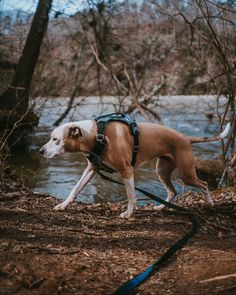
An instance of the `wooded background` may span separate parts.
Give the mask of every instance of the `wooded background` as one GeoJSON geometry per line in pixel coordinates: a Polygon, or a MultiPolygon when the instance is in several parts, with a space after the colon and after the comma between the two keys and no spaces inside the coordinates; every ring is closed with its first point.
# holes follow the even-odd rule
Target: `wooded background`
{"type": "MultiPolygon", "coordinates": [[[[231,121],[232,129],[229,139],[222,147],[224,157],[231,146],[231,157],[234,153],[235,126],[236,62],[236,1],[221,1],[201,0],[181,1],[177,0],[161,1],[154,0],[140,1],[89,0],[81,1],[73,12],[68,15],[69,7],[79,2],[73,0],[60,5],[56,0],[38,0],[36,12],[19,10],[1,11],[0,21],[0,124],[2,129],[11,131],[20,123],[25,126],[37,123],[37,119],[29,108],[29,98],[53,96],[65,96],[70,97],[67,110],[55,124],[59,124],[70,109],[76,96],[87,95],[113,95],[119,98],[120,104],[119,111],[130,112],[137,110],[148,120],[155,118],[160,121],[162,120],[154,108],[158,95],[214,94],[216,98],[216,113],[212,116],[217,116],[222,127],[227,121],[231,121]],[[130,105],[124,107],[123,102],[128,96],[130,105]]],[[[2,142],[5,142],[4,136],[9,136],[5,131],[2,142]]]]}

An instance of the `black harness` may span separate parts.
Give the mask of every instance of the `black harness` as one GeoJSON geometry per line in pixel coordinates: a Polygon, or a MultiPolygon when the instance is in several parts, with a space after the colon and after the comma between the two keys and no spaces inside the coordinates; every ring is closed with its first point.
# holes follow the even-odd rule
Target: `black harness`
{"type": "Polygon", "coordinates": [[[107,143],[105,139],[104,133],[106,126],[108,123],[116,121],[121,122],[129,126],[130,127],[130,131],[134,138],[134,143],[132,157],[131,165],[134,166],[136,161],[137,154],[139,149],[139,132],[136,121],[130,115],[121,113],[114,113],[110,114],[101,116],[95,118],[95,120],[97,124],[97,130],[96,141],[95,145],[87,158],[96,168],[99,172],[100,169],[105,171],[111,173],[115,172],[115,170],[101,162],[101,158],[103,151],[106,146],[107,143]]]}

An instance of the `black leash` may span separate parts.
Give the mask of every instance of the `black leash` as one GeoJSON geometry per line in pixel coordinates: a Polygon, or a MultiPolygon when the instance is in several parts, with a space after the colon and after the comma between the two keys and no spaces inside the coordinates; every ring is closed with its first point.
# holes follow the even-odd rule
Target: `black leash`
{"type": "MultiPolygon", "coordinates": [[[[141,188],[135,186],[135,189],[150,198],[158,202],[167,206],[168,208],[173,209],[179,214],[183,215],[187,215],[192,223],[191,230],[186,234],[166,251],[159,260],[155,262],[144,271],[135,276],[133,279],[129,280],[119,288],[115,292],[113,295],[123,295],[130,294],[131,291],[142,283],[155,272],[159,270],[163,264],[179,250],[181,249],[194,234],[196,234],[199,226],[199,223],[197,218],[193,211],[170,203],[156,196],[149,192],[148,192],[141,188]]],[[[103,179],[120,185],[124,185],[124,184],[105,175],[98,171],[98,173],[103,179]]]]}

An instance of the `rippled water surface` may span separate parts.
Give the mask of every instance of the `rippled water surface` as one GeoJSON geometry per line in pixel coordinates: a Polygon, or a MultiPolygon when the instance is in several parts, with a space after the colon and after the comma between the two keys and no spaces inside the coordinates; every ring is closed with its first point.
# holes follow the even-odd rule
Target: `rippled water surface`
{"type": "MultiPolygon", "coordinates": [[[[83,156],[76,154],[67,154],[51,159],[45,159],[40,156],[38,152],[39,147],[46,143],[53,128],[53,124],[60,114],[65,110],[68,100],[67,98],[48,98],[50,99],[36,100],[36,108],[40,118],[39,126],[28,136],[29,149],[17,151],[12,160],[12,165],[20,176],[24,179],[25,183],[38,192],[48,193],[62,199],[66,198],[80,177],[86,166],[86,161],[83,156]]],[[[190,96],[192,97],[159,97],[158,106],[154,108],[161,116],[165,126],[172,127],[187,135],[196,136],[209,136],[219,134],[219,127],[216,117],[211,120],[207,119],[206,112],[212,111],[215,104],[214,98],[210,97],[190,96]]],[[[64,122],[71,121],[89,119],[101,114],[117,111],[118,109],[117,99],[110,97],[104,97],[101,104],[101,99],[94,97],[84,98],[86,99],[78,98],[75,100],[74,107],[64,122]]],[[[98,176],[94,177],[84,190],[78,199],[79,201],[88,203],[106,201],[112,202],[125,200],[125,196],[124,189],[115,184],[111,184],[103,180],[98,176]]],[[[166,196],[163,187],[156,181],[155,168],[155,162],[152,161],[136,171],[135,176],[135,182],[153,191],[160,196],[166,196]]],[[[220,143],[206,143],[193,146],[195,155],[207,158],[214,158],[220,151],[220,143]]],[[[135,117],[137,121],[143,121],[145,120],[139,113],[135,113],[135,117]]]]}

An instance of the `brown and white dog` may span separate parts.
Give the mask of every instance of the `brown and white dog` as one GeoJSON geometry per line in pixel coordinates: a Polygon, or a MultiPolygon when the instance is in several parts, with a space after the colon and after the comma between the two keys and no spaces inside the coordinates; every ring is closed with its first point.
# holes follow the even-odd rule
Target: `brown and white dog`
{"type": "MultiPolygon", "coordinates": [[[[156,172],[160,180],[167,190],[167,201],[171,202],[176,195],[175,189],[171,181],[171,175],[174,169],[177,168],[181,180],[187,185],[199,188],[204,194],[207,203],[213,204],[208,188],[207,184],[198,178],[196,174],[194,162],[194,157],[191,144],[202,142],[217,141],[227,137],[230,129],[230,124],[228,124],[223,132],[217,137],[208,138],[194,137],[187,137],[175,130],[151,123],[138,123],[140,148],[137,157],[135,167],[131,165],[133,142],[133,137],[130,133],[129,125],[119,122],[110,122],[107,126],[104,133],[107,143],[102,156],[102,162],[119,172],[124,181],[128,202],[127,210],[119,216],[123,218],[128,218],[132,215],[136,201],[133,172],[134,168],[138,167],[147,161],[157,157],[156,172]]],[[[77,122],[67,123],[58,127],[52,132],[50,140],[39,151],[44,157],[49,158],[68,152],[73,153],[82,153],[87,156],[92,149],[96,140],[97,128],[95,120],[87,120],[77,122]]],[[[63,210],[67,208],[69,204],[73,202],[81,191],[94,175],[96,171],[92,163],[88,161],[88,165],[82,176],[69,195],[66,200],[56,206],[54,210],[63,210]]],[[[154,209],[162,209],[164,205],[154,206],[154,209]]]]}

